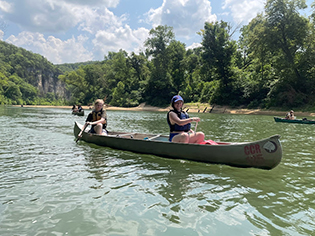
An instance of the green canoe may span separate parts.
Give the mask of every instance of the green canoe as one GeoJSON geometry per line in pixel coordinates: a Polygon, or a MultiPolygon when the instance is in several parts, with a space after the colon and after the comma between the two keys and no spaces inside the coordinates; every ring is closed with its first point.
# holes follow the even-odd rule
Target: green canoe
{"type": "MultiPolygon", "coordinates": [[[[98,145],[122,150],[155,155],[168,158],[177,159],[182,159],[217,164],[223,164],[238,167],[251,167],[263,169],[271,169],[275,167],[280,163],[282,156],[282,148],[279,135],[275,135],[262,140],[250,142],[235,143],[221,142],[216,142],[217,145],[201,144],[196,144],[174,143],[168,141],[168,136],[164,135],[134,133],[108,132],[108,135],[102,135],[92,134],[84,131],[80,140],[98,145]]],[[[74,130],[74,136],[77,138],[83,126],[75,121],[74,130]]]]}
{"type": "Polygon", "coordinates": [[[80,116],[84,116],[84,110],[80,110],[82,111],[72,111],[72,114],[75,115],[80,116]]]}
{"type": "Polygon", "coordinates": [[[278,117],[274,117],[275,122],[279,122],[292,123],[307,124],[315,124],[315,120],[299,119],[290,120],[288,119],[278,117]]]}

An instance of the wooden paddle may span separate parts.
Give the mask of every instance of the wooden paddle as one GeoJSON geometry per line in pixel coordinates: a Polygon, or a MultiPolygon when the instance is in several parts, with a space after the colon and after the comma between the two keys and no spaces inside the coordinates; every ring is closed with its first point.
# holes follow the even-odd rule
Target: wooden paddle
{"type": "Polygon", "coordinates": [[[195,128],[194,132],[196,133],[198,122],[196,122],[195,128]]]}
{"type": "Polygon", "coordinates": [[[82,136],[82,134],[88,126],[88,123],[85,123],[84,126],[81,131],[78,135],[77,139],[76,140],[77,143],[81,138],[82,136]]]}

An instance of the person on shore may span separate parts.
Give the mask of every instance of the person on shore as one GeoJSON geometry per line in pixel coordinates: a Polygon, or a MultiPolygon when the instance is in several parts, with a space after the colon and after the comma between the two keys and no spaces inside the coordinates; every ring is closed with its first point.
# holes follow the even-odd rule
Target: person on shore
{"type": "Polygon", "coordinates": [[[204,141],[204,133],[202,132],[195,132],[191,130],[191,122],[196,121],[194,122],[199,122],[200,118],[199,117],[195,117],[189,118],[188,114],[184,111],[182,111],[183,104],[184,102],[183,98],[179,95],[175,95],[171,100],[171,105],[173,109],[168,112],[167,115],[167,121],[170,128],[170,132],[169,141],[173,142],[182,143],[200,143],[204,141]]]}
{"type": "Polygon", "coordinates": [[[294,116],[294,111],[292,110],[286,114],[285,119],[292,120],[293,120],[297,117],[294,116]]]}
{"type": "Polygon", "coordinates": [[[90,129],[89,133],[93,133],[101,135],[107,135],[106,126],[107,128],[107,118],[106,111],[103,107],[104,105],[104,101],[101,99],[97,99],[94,103],[94,109],[91,111],[87,117],[86,122],[82,129],[83,130],[85,130],[86,126],[91,125],[92,125],[91,129],[90,129]]]}

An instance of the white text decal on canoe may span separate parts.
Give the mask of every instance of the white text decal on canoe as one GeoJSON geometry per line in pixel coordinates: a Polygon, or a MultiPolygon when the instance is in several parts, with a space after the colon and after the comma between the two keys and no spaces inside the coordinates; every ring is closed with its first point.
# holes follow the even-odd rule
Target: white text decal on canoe
{"type": "Polygon", "coordinates": [[[264,161],[264,160],[263,156],[261,152],[260,145],[258,144],[252,144],[244,147],[244,152],[247,157],[246,156],[247,161],[253,162],[264,161]]]}
{"type": "Polygon", "coordinates": [[[277,150],[277,146],[274,142],[270,141],[266,142],[268,143],[265,143],[263,147],[267,152],[272,153],[276,151],[277,150]]]}

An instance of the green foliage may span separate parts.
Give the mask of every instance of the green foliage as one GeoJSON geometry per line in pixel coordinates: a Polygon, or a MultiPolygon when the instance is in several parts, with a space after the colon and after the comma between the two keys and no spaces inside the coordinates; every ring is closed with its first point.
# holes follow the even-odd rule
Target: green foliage
{"type": "Polygon", "coordinates": [[[186,65],[184,60],[186,51],[185,49],[185,45],[181,43],[178,41],[172,41],[168,47],[170,62],[169,68],[172,79],[173,91],[180,91],[184,88],[185,84],[185,73],[186,69],[185,67],[186,65]]]}
{"type": "Polygon", "coordinates": [[[236,53],[236,43],[230,39],[229,31],[231,27],[225,22],[221,21],[222,22],[209,23],[205,23],[205,29],[200,33],[203,37],[202,43],[203,49],[202,55],[203,63],[201,70],[203,76],[205,81],[218,81],[219,84],[214,95],[211,99],[212,102],[219,104],[227,104],[236,99],[237,95],[234,91],[233,84],[234,80],[233,67],[233,58],[236,53]]]}
{"type": "Polygon", "coordinates": [[[202,84],[202,88],[200,97],[199,102],[203,102],[201,103],[207,102],[211,104],[211,103],[215,103],[211,100],[213,100],[216,92],[219,88],[219,81],[215,80],[216,81],[204,82],[202,84]]]}
{"type": "Polygon", "coordinates": [[[50,80],[52,74],[55,80],[57,76],[60,72],[53,64],[49,62],[43,57],[37,54],[32,53],[24,49],[16,47],[10,44],[0,41],[0,104],[40,104],[42,96],[45,102],[45,93],[39,93],[38,87],[40,83],[49,86],[46,82],[50,80]]]}
{"type": "Polygon", "coordinates": [[[17,101],[22,98],[22,94],[20,90],[19,86],[18,86],[15,84],[11,82],[9,82],[9,84],[6,89],[5,88],[4,94],[6,97],[14,101],[17,101]]]}
{"type": "Polygon", "coordinates": [[[78,69],[82,66],[93,64],[97,64],[99,62],[95,61],[89,61],[85,62],[71,63],[69,63],[59,64],[55,65],[62,73],[74,71],[78,69]]]}
{"type": "Polygon", "coordinates": [[[114,106],[123,106],[125,103],[126,98],[125,97],[125,87],[124,83],[120,81],[118,83],[116,88],[114,88],[113,93],[113,97],[110,104],[114,106]]]}
{"type": "Polygon", "coordinates": [[[298,91],[302,89],[301,82],[305,81],[304,73],[299,66],[299,58],[300,50],[303,50],[307,37],[306,37],[309,31],[307,19],[299,14],[299,10],[306,8],[305,1],[301,0],[268,0],[266,6],[266,18],[264,30],[267,41],[265,42],[267,46],[267,50],[271,52],[273,56],[276,55],[279,61],[275,65],[278,72],[283,74],[283,77],[287,79],[283,82],[288,84],[298,91]]]}
{"type": "Polygon", "coordinates": [[[241,29],[241,35],[238,42],[231,39],[231,27],[228,23],[223,21],[210,23],[205,21],[204,28],[198,34],[202,36],[201,46],[193,49],[186,49],[184,44],[176,40],[172,27],[160,25],[150,31],[148,39],[144,43],[145,51],[138,54],[133,52],[129,54],[123,50],[116,52],[109,52],[101,62],[86,62],[69,64],[53,65],[41,56],[0,41],[0,104],[88,104],[99,98],[104,98],[108,104],[116,106],[136,106],[143,102],[151,105],[164,106],[169,105],[170,98],[176,94],[181,94],[187,102],[204,102],[233,106],[244,105],[250,108],[263,107],[315,107],[315,13],[313,12],[309,19],[301,15],[300,11],[306,8],[305,0],[267,0],[265,7],[265,12],[258,15],[241,29]],[[65,84],[66,90],[70,93],[69,97],[59,97],[55,91],[40,89],[38,85],[47,81],[47,74],[52,74],[65,84]]]}
{"type": "MultiPolygon", "coordinates": [[[[151,70],[151,76],[148,80],[145,96],[146,100],[150,103],[154,105],[165,105],[169,100],[171,96],[179,92],[173,90],[174,85],[173,80],[171,68],[171,62],[172,64],[171,55],[177,53],[174,51],[181,47],[180,45],[174,45],[176,44],[174,40],[175,36],[173,32],[172,27],[164,26],[159,26],[149,32],[150,36],[146,41],[145,46],[147,47],[146,51],[148,56],[152,56],[152,60],[153,66],[151,70]],[[172,46],[169,45],[173,42],[172,46]]],[[[172,65],[176,67],[175,63],[172,65]]]]}

